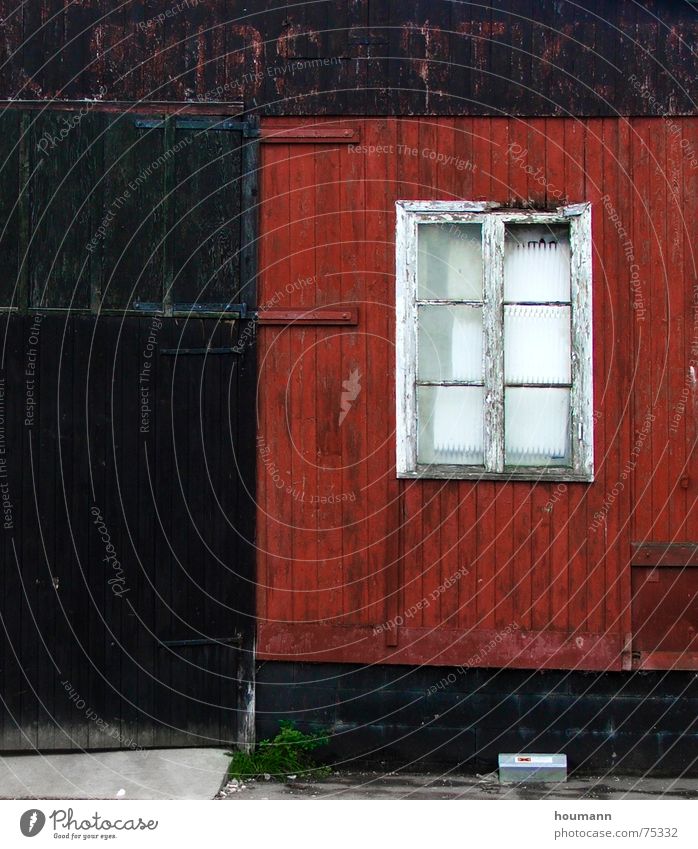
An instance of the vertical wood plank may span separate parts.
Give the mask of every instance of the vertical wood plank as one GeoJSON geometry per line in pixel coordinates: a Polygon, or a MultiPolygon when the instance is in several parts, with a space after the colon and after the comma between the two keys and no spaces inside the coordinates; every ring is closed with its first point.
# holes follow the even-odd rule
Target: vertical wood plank
{"type": "MultiPolygon", "coordinates": [[[[340,216],[337,204],[340,175],[338,148],[325,145],[315,145],[316,224],[315,228],[316,268],[320,305],[335,305],[341,297],[341,243],[340,216]]],[[[334,328],[323,328],[318,331],[317,359],[318,385],[316,404],[319,448],[318,457],[319,468],[318,481],[319,490],[327,493],[342,492],[342,460],[339,421],[342,387],[342,378],[336,354],[334,328]]],[[[346,573],[342,553],[341,511],[329,501],[319,504],[318,514],[319,538],[319,554],[323,563],[324,586],[325,592],[321,602],[323,618],[336,625],[342,618],[343,588],[346,573]]]]}
{"type": "Polygon", "coordinates": [[[690,392],[690,375],[688,361],[684,356],[687,338],[691,338],[692,310],[685,310],[686,291],[690,289],[690,278],[681,288],[674,282],[683,279],[683,234],[684,228],[682,195],[690,167],[685,160],[680,145],[686,121],[678,120],[679,133],[668,132],[666,142],[666,240],[668,319],[667,430],[669,505],[669,539],[682,539],[688,507],[687,438],[686,414],[690,392]]]}
{"type": "MultiPolygon", "coordinates": [[[[424,559],[422,577],[423,598],[428,598],[436,593],[435,599],[423,611],[423,624],[432,627],[438,625],[441,617],[440,609],[441,600],[438,594],[441,573],[442,545],[441,539],[442,525],[440,510],[440,494],[444,486],[445,481],[424,479],[419,486],[422,492],[423,532],[423,542],[422,547],[424,559]]],[[[439,142],[438,119],[431,117],[422,117],[419,121],[419,189],[421,198],[440,199],[438,183],[438,171],[440,167],[430,155],[437,150],[439,142]]]]}
{"type": "MultiPolygon", "coordinates": [[[[315,621],[321,616],[317,591],[319,570],[325,567],[318,557],[318,519],[319,499],[328,494],[319,483],[317,451],[317,348],[318,330],[312,327],[293,327],[286,331],[291,348],[290,405],[289,425],[293,436],[291,451],[292,470],[291,491],[289,495],[294,533],[294,585],[297,589],[293,599],[294,621],[315,621]]],[[[295,308],[316,306],[318,292],[318,282],[315,265],[315,150],[313,145],[294,145],[290,150],[289,173],[290,240],[293,247],[288,263],[290,277],[286,284],[279,278],[278,287],[272,295],[282,292],[283,302],[295,308]],[[288,286],[294,290],[289,294],[286,290],[288,286]]]]}
{"type": "MultiPolygon", "coordinates": [[[[173,231],[177,224],[176,212],[177,162],[175,157],[171,157],[166,161],[162,171],[162,239],[161,243],[162,259],[162,302],[165,315],[172,315],[172,305],[174,301],[174,281],[175,277],[173,231]]],[[[163,130],[163,145],[165,151],[173,150],[176,143],[175,118],[165,116],[163,130]]]]}
{"type": "MultiPolygon", "coordinates": [[[[381,465],[381,488],[374,490],[377,499],[384,488],[386,509],[377,513],[382,518],[385,549],[383,557],[386,568],[386,602],[385,606],[386,620],[395,625],[385,636],[385,647],[398,645],[398,616],[405,603],[405,565],[403,541],[406,518],[405,511],[404,482],[397,480],[396,450],[381,465]]],[[[397,181],[397,167],[388,159],[387,167],[388,185],[392,186],[392,194],[382,216],[383,234],[383,245],[379,250],[383,260],[382,275],[375,281],[380,284],[381,278],[389,285],[388,294],[383,296],[385,307],[383,321],[378,326],[382,331],[388,352],[388,364],[394,359],[390,355],[390,349],[397,337],[397,313],[395,308],[396,288],[392,280],[394,265],[394,257],[397,251],[395,222],[396,218],[395,206],[397,181]]],[[[384,433],[391,448],[396,427],[393,411],[397,411],[396,396],[397,392],[396,371],[388,367],[385,371],[384,393],[388,403],[384,413],[384,433]]],[[[398,137],[395,121],[389,121],[388,137],[393,144],[398,137]]]]}
{"type": "MultiPolygon", "coordinates": [[[[408,609],[422,600],[425,594],[425,587],[423,573],[426,566],[423,549],[423,537],[424,519],[422,511],[422,487],[420,482],[406,481],[401,484],[403,491],[403,507],[404,511],[402,541],[403,581],[402,605],[408,609]]],[[[423,196],[420,180],[419,158],[420,144],[420,122],[416,119],[395,120],[397,144],[402,146],[397,157],[397,190],[399,199],[415,199],[423,196]]],[[[414,625],[423,624],[423,613],[420,609],[415,616],[414,625]]],[[[385,592],[394,591],[386,581],[385,592]]]]}
{"type": "Polygon", "coordinates": [[[175,168],[172,200],[174,220],[168,240],[168,249],[171,253],[174,271],[172,296],[174,302],[195,303],[226,302],[235,291],[240,274],[240,257],[241,133],[217,130],[177,130],[175,135],[175,168]]]}
{"type": "MultiPolygon", "coordinates": [[[[263,428],[258,445],[258,479],[260,491],[260,504],[264,505],[264,521],[268,523],[266,540],[267,551],[265,556],[267,591],[267,614],[272,621],[292,621],[291,587],[292,581],[293,537],[285,515],[286,494],[278,487],[278,481],[286,482],[290,472],[288,466],[288,438],[284,412],[286,408],[286,381],[291,365],[289,335],[270,326],[262,331],[263,354],[260,358],[260,381],[269,388],[259,399],[263,428]]],[[[260,263],[261,302],[272,296],[275,289],[274,280],[289,280],[288,258],[291,252],[289,226],[289,150],[287,145],[275,144],[264,148],[262,166],[265,182],[260,211],[261,242],[260,263]]]]}
{"type": "MultiPolygon", "coordinates": [[[[24,694],[29,690],[27,679],[29,671],[28,660],[21,651],[25,620],[28,616],[22,586],[24,528],[26,520],[24,515],[30,506],[23,497],[13,516],[13,528],[3,528],[2,543],[3,567],[2,651],[4,691],[2,742],[7,750],[21,750],[29,747],[23,731],[22,710],[24,694]]],[[[25,460],[23,412],[25,393],[25,360],[27,324],[24,318],[7,314],[2,317],[3,344],[2,351],[2,376],[5,382],[3,404],[7,427],[7,461],[6,470],[8,481],[18,494],[24,494],[30,487],[25,460]]]]}
{"type": "MultiPolygon", "coordinates": [[[[477,615],[476,603],[478,550],[477,545],[477,482],[459,482],[456,487],[453,499],[449,505],[450,509],[457,509],[457,521],[458,539],[456,565],[462,574],[457,583],[458,615],[454,625],[461,628],[475,627],[477,615]]],[[[497,154],[498,138],[494,138],[492,122],[488,118],[473,119],[459,118],[454,120],[454,155],[465,163],[462,169],[453,171],[450,179],[444,182],[444,189],[450,181],[455,186],[454,199],[464,200],[475,199],[473,174],[479,170],[484,176],[480,187],[484,190],[484,178],[490,177],[489,197],[495,199],[500,196],[491,181],[494,158],[497,154]]],[[[452,50],[460,39],[452,38],[452,50]]]]}
{"type": "MultiPolygon", "coordinates": [[[[494,541],[497,533],[496,518],[496,500],[499,494],[499,484],[484,480],[478,482],[476,488],[476,528],[477,550],[476,584],[477,590],[475,598],[475,627],[485,629],[496,628],[496,607],[498,600],[496,582],[497,571],[496,552],[494,541]]],[[[472,187],[474,199],[487,199],[491,191],[491,179],[487,169],[478,167],[472,173],[472,187]]],[[[472,123],[473,130],[491,126],[489,119],[472,123]]]]}
{"type": "MultiPolygon", "coordinates": [[[[652,327],[657,317],[658,307],[650,298],[650,293],[655,293],[651,284],[652,264],[653,216],[651,190],[651,171],[653,167],[649,136],[651,124],[650,119],[635,119],[632,123],[633,136],[632,145],[633,225],[640,289],[646,294],[646,321],[636,327],[636,346],[634,352],[632,394],[633,398],[632,447],[637,444],[638,432],[648,420],[648,415],[652,415],[653,400],[655,388],[655,376],[648,368],[652,362],[652,327]]],[[[646,436],[637,457],[634,479],[635,485],[633,502],[634,528],[633,538],[640,542],[651,538],[653,518],[652,509],[652,486],[653,474],[651,443],[646,436]]]]}
{"type": "MultiPolygon", "coordinates": [[[[695,221],[698,214],[698,169],[684,163],[682,205],[684,210],[683,225],[683,276],[688,281],[685,290],[686,315],[690,318],[690,325],[687,329],[683,361],[689,365],[687,377],[691,379],[690,396],[694,399],[696,390],[693,379],[695,372],[690,372],[690,366],[696,369],[696,362],[698,335],[698,312],[696,308],[698,300],[698,275],[695,242],[690,230],[690,222],[695,221]]],[[[694,539],[698,533],[698,453],[695,449],[698,441],[698,419],[694,402],[686,405],[685,416],[685,448],[687,459],[687,504],[686,521],[679,539],[694,539]]],[[[693,121],[688,119],[682,122],[682,135],[693,150],[698,150],[698,129],[693,121]]]]}
{"type": "MultiPolygon", "coordinates": [[[[597,344],[593,352],[594,382],[594,405],[595,485],[585,493],[586,513],[585,529],[588,584],[586,592],[586,631],[597,633],[603,629],[607,591],[607,563],[608,547],[604,532],[595,518],[603,508],[606,481],[616,473],[618,442],[606,442],[606,428],[600,412],[605,408],[612,417],[615,411],[610,399],[613,389],[609,382],[607,369],[606,344],[597,344]]],[[[600,172],[589,187],[586,197],[592,201],[592,246],[594,250],[593,327],[596,339],[603,338],[608,329],[620,318],[614,311],[615,299],[611,290],[619,276],[618,258],[622,243],[601,199],[607,193],[612,194],[614,204],[617,199],[618,180],[617,169],[617,137],[604,121],[596,123],[591,137],[592,153],[587,157],[593,162],[596,155],[600,172]]]]}
{"type": "Polygon", "coordinates": [[[533,488],[531,499],[532,525],[531,566],[531,627],[535,630],[544,630],[549,627],[551,615],[550,598],[551,574],[551,534],[552,514],[558,500],[566,491],[566,484],[560,484],[554,487],[543,484],[536,484],[533,488]]]}
{"type": "MultiPolygon", "coordinates": [[[[605,339],[605,373],[608,386],[608,402],[598,409],[605,414],[597,421],[597,427],[603,427],[606,447],[610,458],[614,457],[620,475],[632,453],[634,412],[632,399],[637,381],[636,341],[646,319],[643,313],[632,306],[644,299],[642,281],[636,294],[632,282],[633,267],[638,260],[638,247],[640,235],[637,231],[634,214],[635,190],[633,143],[634,130],[630,121],[625,119],[618,123],[618,181],[614,204],[630,238],[622,238],[616,233],[619,246],[615,261],[610,267],[621,281],[627,281],[625,286],[610,287],[611,300],[609,306],[618,318],[609,343],[608,330],[601,336],[605,339]],[[627,310],[628,295],[626,286],[630,288],[631,312],[627,310]],[[627,340],[622,346],[619,340],[627,340]]],[[[629,541],[634,538],[637,470],[629,471],[628,480],[622,493],[617,514],[613,516],[604,541],[607,561],[606,580],[607,594],[606,629],[615,629],[624,635],[630,632],[630,608],[631,586],[629,541]]],[[[613,471],[608,469],[602,481],[604,494],[613,480],[613,471]]],[[[607,220],[605,226],[610,228],[614,222],[607,220]]],[[[609,188],[613,198],[613,184],[609,188]]]]}
{"type": "Polygon", "coordinates": [[[367,568],[369,540],[366,515],[366,490],[371,481],[367,477],[366,461],[368,450],[368,422],[385,436],[385,417],[389,404],[383,406],[383,414],[377,422],[370,413],[364,384],[369,380],[368,363],[372,352],[368,347],[370,339],[372,347],[380,345],[379,337],[374,341],[366,325],[367,315],[375,309],[366,296],[365,219],[365,158],[343,145],[339,150],[340,188],[338,200],[342,214],[340,223],[341,249],[341,303],[360,304],[360,320],[366,329],[346,330],[339,337],[342,386],[347,408],[341,408],[340,434],[343,460],[341,515],[346,592],[344,607],[348,622],[367,623],[368,587],[369,576],[367,568]]]}
{"type": "Polygon", "coordinates": [[[511,575],[512,585],[511,593],[512,601],[512,621],[515,613],[521,628],[530,629],[532,616],[532,531],[531,522],[532,490],[530,483],[518,482],[512,484],[512,498],[514,511],[512,533],[511,575]]]}
{"type": "MultiPolygon", "coordinates": [[[[439,589],[440,613],[440,627],[453,628],[457,626],[459,614],[459,589],[461,568],[459,538],[459,483],[455,481],[444,481],[441,489],[439,507],[441,530],[441,546],[442,554],[439,589]]],[[[435,197],[446,200],[451,198],[461,172],[458,171],[460,149],[453,119],[440,117],[437,122],[437,151],[443,157],[436,176],[437,190],[435,197]]],[[[457,189],[462,191],[463,183],[457,189]]]]}
{"type": "Polygon", "coordinates": [[[669,495],[672,484],[669,478],[669,467],[668,414],[669,408],[668,375],[670,348],[670,331],[668,253],[670,248],[667,238],[667,192],[666,147],[668,131],[666,122],[652,121],[648,139],[652,150],[650,201],[650,210],[662,209],[664,214],[659,218],[652,214],[651,250],[650,257],[652,272],[650,280],[650,296],[653,313],[651,328],[651,367],[653,374],[652,412],[655,417],[651,424],[649,453],[653,469],[651,483],[652,487],[653,539],[670,539],[669,508],[669,495]]]}
{"type": "Polygon", "coordinates": [[[20,150],[27,154],[20,137],[23,115],[17,110],[5,110],[0,116],[0,222],[0,266],[4,270],[0,284],[0,306],[6,307],[12,305],[17,306],[17,276],[21,259],[20,222],[21,201],[20,196],[20,171],[21,165],[20,150]]]}
{"type": "Polygon", "coordinates": [[[103,168],[101,128],[101,116],[92,112],[70,130],[70,143],[65,142],[52,148],[49,140],[64,130],[64,116],[59,112],[44,112],[33,120],[30,133],[30,185],[29,189],[30,227],[29,265],[31,300],[33,306],[60,308],[86,308],[90,306],[92,281],[100,279],[101,244],[94,242],[96,232],[102,221],[102,190],[98,180],[103,168]]]}
{"type": "MultiPolygon", "coordinates": [[[[163,230],[163,181],[159,173],[147,178],[146,169],[165,153],[164,131],[159,128],[144,130],[135,128],[135,119],[130,115],[108,116],[104,142],[104,213],[114,215],[103,239],[102,287],[101,298],[94,306],[110,309],[131,309],[134,300],[159,303],[162,299],[164,257],[163,230]]],[[[171,164],[165,162],[165,171],[171,164]]]]}
{"type": "Polygon", "coordinates": [[[492,543],[494,554],[495,582],[495,608],[494,613],[495,625],[498,629],[507,627],[515,618],[519,622],[519,616],[526,611],[514,610],[514,595],[518,572],[514,565],[513,548],[514,504],[514,484],[508,481],[495,483],[496,493],[494,509],[496,530],[492,543]]]}

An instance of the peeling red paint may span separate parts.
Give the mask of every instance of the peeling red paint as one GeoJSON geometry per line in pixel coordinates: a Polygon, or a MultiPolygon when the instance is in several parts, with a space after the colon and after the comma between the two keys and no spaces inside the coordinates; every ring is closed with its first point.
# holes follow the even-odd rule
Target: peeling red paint
{"type": "Polygon", "coordinates": [[[506,28],[504,22],[478,21],[466,21],[458,24],[457,28],[457,32],[478,37],[490,38],[493,36],[499,36],[504,35],[506,28]]]}
{"type": "MultiPolygon", "coordinates": [[[[471,63],[474,68],[483,69],[487,67],[490,47],[490,39],[495,35],[502,36],[505,32],[505,26],[503,22],[478,21],[465,21],[458,24],[456,28],[457,32],[472,39],[471,44],[471,63]]],[[[479,93],[483,82],[477,74],[474,78],[474,90],[479,93]]]]}
{"type": "Polygon", "coordinates": [[[288,25],[276,41],[277,52],[278,56],[285,59],[296,58],[300,58],[306,55],[305,51],[297,51],[294,42],[299,38],[306,38],[319,49],[321,41],[319,33],[300,25],[288,25]]]}
{"type": "Polygon", "coordinates": [[[196,91],[206,91],[205,66],[208,51],[206,50],[207,33],[200,30],[197,35],[196,43],[198,54],[196,68],[196,91]]]}
{"type": "Polygon", "coordinates": [[[428,19],[422,25],[412,21],[406,21],[401,32],[401,46],[405,55],[411,57],[417,73],[423,82],[427,95],[427,110],[429,106],[429,96],[439,81],[443,82],[451,72],[448,66],[449,50],[449,33],[431,25],[428,19]]]}
{"type": "MultiPolygon", "coordinates": [[[[554,64],[556,63],[562,51],[562,38],[558,35],[554,34],[550,36],[550,38],[545,40],[543,49],[540,58],[543,62],[554,64]]],[[[515,43],[520,44],[521,40],[520,36],[516,39],[515,43]]]]}
{"type": "Polygon", "coordinates": [[[239,60],[240,76],[247,75],[247,86],[250,96],[256,97],[262,89],[264,64],[264,41],[258,29],[250,25],[243,24],[230,26],[230,33],[241,38],[245,44],[245,49],[232,54],[235,58],[239,60]]]}

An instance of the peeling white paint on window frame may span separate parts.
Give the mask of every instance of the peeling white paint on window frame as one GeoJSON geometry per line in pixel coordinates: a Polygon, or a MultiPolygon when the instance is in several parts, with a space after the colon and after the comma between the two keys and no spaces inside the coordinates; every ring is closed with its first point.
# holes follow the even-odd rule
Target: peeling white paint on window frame
{"type": "Polygon", "coordinates": [[[396,202],[396,464],[398,478],[422,478],[500,480],[542,480],[592,482],[594,478],[593,452],[592,293],[591,204],[587,202],[563,206],[553,211],[510,209],[493,202],[467,201],[401,201],[396,202]],[[570,223],[572,341],[570,418],[571,466],[504,466],[503,294],[504,282],[504,223],[513,222],[537,224],[570,223]],[[418,463],[417,384],[417,229],[419,223],[467,223],[481,223],[483,233],[484,323],[483,368],[485,391],[485,466],[433,464],[418,463]]]}

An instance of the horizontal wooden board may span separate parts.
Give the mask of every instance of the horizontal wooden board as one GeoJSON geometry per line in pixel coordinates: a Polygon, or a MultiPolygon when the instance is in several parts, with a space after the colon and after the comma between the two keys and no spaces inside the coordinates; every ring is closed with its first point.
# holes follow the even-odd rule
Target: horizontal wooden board
{"type": "Polygon", "coordinates": [[[686,543],[632,543],[632,566],[673,567],[698,567],[698,544],[686,543]]]}
{"type": "Polygon", "coordinates": [[[302,144],[327,142],[328,143],[335,143],[339,142],[354,143],[358,142],[360,137],[358,129],[354,128],[310,127],[301,127],[276,130],[269,128],[262,131],[261,136],[261,141],[267,143],[298,143],[302,144]]]}
{"type": "Polygon", "coordinates": [[[607,670],[618,666],[622,644],[617,637],[581,634],[574,637],[550,631],[501,631],[486,629],[468,632],[455,630],[408,627],[400,631],[399,643],[393,642],[387,647],[382,636],[369,627],[308,624],[261,623],[259,627],[256,653],[259,658],[303,662],[383,663],[421,665],[427,656],[431,665],[458,667],[574,668],[589,670],[607,670]]]}
{"type": "Polygon", "coordinates": [[[698,652],[681,650],[680,652],[663,651],[649,652],[639,652],[633,663],[633,668],[640,670],[679,670],[694,671],[698,670],[698,652]]]}

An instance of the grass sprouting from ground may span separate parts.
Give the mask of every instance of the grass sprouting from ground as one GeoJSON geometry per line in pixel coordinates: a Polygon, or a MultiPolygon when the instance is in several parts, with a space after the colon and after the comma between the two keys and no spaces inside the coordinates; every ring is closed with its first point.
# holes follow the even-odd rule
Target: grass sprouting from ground
{"type": "Polygon", "coordinates": [[[229,768],[229,779],[248,779],[254,777],[268,777],[278,780],[285,780],[288,775],[319,778],[324,777],[331,773],[331,768],[327,766],[318,766],[315,762],[312,754],[314,750],[328,743],[328,736],[321,732],[308,734],[297,729],[292,721],[281,721],[279,731],[274,739],[261,741],[252,753],[238,752],[234,753],[229,768]]]}

